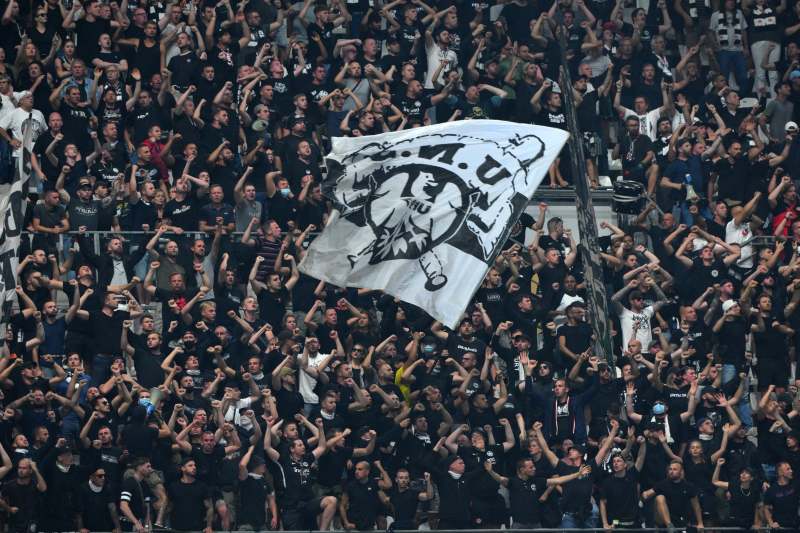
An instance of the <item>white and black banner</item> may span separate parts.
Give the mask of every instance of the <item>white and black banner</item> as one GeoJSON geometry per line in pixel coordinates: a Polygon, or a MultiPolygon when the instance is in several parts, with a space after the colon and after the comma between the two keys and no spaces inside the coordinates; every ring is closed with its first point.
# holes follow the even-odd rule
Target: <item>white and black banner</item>
{"type": "Polygon", "coordinates": [[[373,136],[333,139],[332,151],[326,158],[328,173],[322,187],[335,208],[322,234],[313,242],[299,268],[307,274],[335,285],[377,289],[420,307],[449,327],[455,326],[507,238],[513,226],[569,136],[559,129],[488,120],[454,122],[373,136]]]}
{"type": "Polygon", "coordinates": [[[16,282],[16,272],[19,265],[20,243],[20,238],[23,227],[27,202],[28,184],[31,174],[31,166],[30,162],[35,138],[39,133],[36,121],[29,119],[22,124],[23,137],[21,151],[19,155],[13,158],[15,167],[11,183],[0,185],[0,220],[2,224],[0,228],[0,324],[7,321],[11,307],[14,301],[16,282]]]}

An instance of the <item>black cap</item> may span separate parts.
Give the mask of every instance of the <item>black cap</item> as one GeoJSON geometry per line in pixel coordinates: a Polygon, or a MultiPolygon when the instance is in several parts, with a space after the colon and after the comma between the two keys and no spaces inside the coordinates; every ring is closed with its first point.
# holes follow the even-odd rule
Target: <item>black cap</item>
{"type": "Polygon", "coordinates": [[[445,469],[449,469],[449,468],[456,460],[460,459],[460,456],[456,454],[452,454],[445,458],[441,463],[444,468],[445,469]]]}
{"type": "Polygon", "coordinates": [[[578,444],[572,444],[567,450],[567,451],[576,450],[582,455],[586,453],[584,447],[578,444]]]}

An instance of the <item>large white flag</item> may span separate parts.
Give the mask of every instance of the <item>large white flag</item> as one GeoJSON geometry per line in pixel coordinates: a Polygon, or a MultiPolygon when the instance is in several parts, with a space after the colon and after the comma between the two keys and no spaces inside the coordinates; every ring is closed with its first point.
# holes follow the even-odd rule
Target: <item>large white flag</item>
{"type": "Polygon", "coordinates": [[[469,120],[365,137],[333,139],[332,151],[326,158],[328,173],[322,187],[335,206],[323,233],[312,243],[299,267],[306,274],[338,286],[378,289],[423,309],[449,327],[455,327],[515,223],[568,138],[567,132],[557,129],[491,120],[469,120]]]}
{"type": "Polygon", "coordinates": [[[31,173],[30,161],[35,139],[39,132],[38,123],[30,117],[23,122],[22,128],[23,136],[20,154],[12,159],[15,165],[12,183],[0,185],[0,323],[7,321],[9,312],[14,301],[16,282],[16,273],[19,263],[20,243],[27,203],[28,183],[31,173]]]}

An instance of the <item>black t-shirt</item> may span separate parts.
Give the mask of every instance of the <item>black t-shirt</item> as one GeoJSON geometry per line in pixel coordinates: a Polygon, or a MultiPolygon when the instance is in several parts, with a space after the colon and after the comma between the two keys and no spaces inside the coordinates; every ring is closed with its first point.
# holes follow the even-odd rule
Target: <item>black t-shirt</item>
{"type": "MultiPolygon", "coordinates": [[[[37,139],[33,151],[36,155],[43,173],[47,176],[59,176],[60,168],[52,164],[49,159],[45,154],[46,149],[54,139],[53,135],[50,130],[49,130],[42,133],[37,139]]],[[[53,153],[56,154],[63,153],[65,144],[65,140],[56,143],[53,153]]]]}
{"type": "Polygon", "coordinates": [[[224,447],[220,444],[216,444],[210,453],[205,453],[200,445],[194,445],[192,448],[192,457],[195,461],[197,468],[197,479],[212,486],[216,485],[221,471],[222,463],[225,457],[225,452],[224,447]]]}
{"type": "MultiPolygon", "coordinates": [[[[754,524],[757,506],[761,500],[761,492],[757,482],[753,482],[748,489],[743,489],[737,478],[729,481],[728,493],[730,496],[731,519],[734,525],[745,528],[749,528],[754,524]]],[[[779,522],[782,526],[787,525],[779,522]]]]}
{"type": "Polygon", "coordinates": [[[85,61],[90,64],[95,57],[97,57],[99,36],[105,33],[111,34],[111,23],[107,20],[99,18],[91,22],[84,19],[77,21],[75,30],[78,36],[76,51],[76,55],[85,61]]]}
{"type": "Polygon", "coordinates": [[[216,78],[223,81],[228,81],[235,82],[235,59],[239,54],[240,48],[238,42],[232,42],[227,48],[223,49],[216,45],[213,47],[208,55],[209,60],[215,68],[216,78]]]}
{"type": "Polygon", "coordinates": [[[285,287],[282,287],[276,291],[265,289],[258,294],[259,310],[260,319],[270,324],[275,331],[281,330],[281,323],[286,310],[287,303],[289,302],[289,293],[285,287]]]}
{"type": "Polygon", "coordinates": [[[352,522],[361,530],[372,529],[375,525],[375,523],[378,513],[381,509],[381,503],[378,497],[378,493],[379,489],[374,479],[368,479],[363,483],[355,480],[347,485],[346,492],[349,498],[348,518],[352,522]]]}
{"type": "Polygon", "coordinates": [[[591,338],[593,333],[592,328],[588,323],[582,322],[576,325],[564,324],[558,330],[558,337],[564,336],[566,341],[566,347],[572,352],[579,355],[588,349],[591,345],[591,338]]]}
{"type": "Polygon", "coordinates": [[[126,501],[130,507],[133,514],[138,520],[143,521],[146,515],[146,509],[151,499],[151,493],[148,485],[144,482],[140,482],[131,476],[123,481],[120,496],[120,501],[126,501]]]}
{"type": "Polygon", "coordinates": [[[180,88],[184,89],[194,82],[196,76],[199,70],[200,61],[194,51],[190,51],[182,53],[171,58],[168,64],[168,69],[172,74],[172,82],[180,88]]]}
{"type": "Polygon", "coordinates": [[[772,315],[763,318],[766,328],[764,332],[757,332],[753,335],[755,340],[756,354],[759,360],[784,361],[787,348],[787,336],[773,326],[773,322],[785,323],[782,310],[778,309],[773,309],[772,315]]]}
{"type": "Polygon", "coordinates": [[[188,195],[184,200],[180,201],[173,198],[165,205],[164,216],[170,219],[173,225],[181,228],[185,231],[197,231],[200,212],[200,202],[188,195]]]}
{"type": "Polygon", "coordinates": [[[419,496],[420,492],[412,489],[401,491],[394,487],[389,495],[389,498],[392,505],[393,513],[390,515],[395,519],[393,523],[397,529],[414,529],[416,512],[419,505],[419,496]]]}
{"type": "Polygon", "coordinates": [[[157,102],[154,100],[148,107],[142,107],[137,104],[131,112],[127,115],[128,126],[133,128],[133,140],[134,144],[138,144],[148,138],[148,130],[155,125],[162,125],[163,117],[157,102]]]}
{"type": "Polygon", "coordinates": [[[800,521],[798,519],[798,505],[800,505],[800,492],[797,482],[793,481],[786,485],[781,485],[776,482],[771,484],[764,496],[764,504],[771,507],[773,518],[782,528],[796,527],[800,521]]]}
{"type": "Polygon", "coordinates": [[[567,128],[565,115],[562,108],[554,111],[549,109],[544,105],[536,118],[535,123],[537,124],[551,127],[565,130],[567,128]]]}
{"type": "Polygon", "coordinates": [[[694,294],[698,295],[707,288],[719,283],[721,278],[725,276],[727,268],[721,259],[715,258],[711,265],[706,266],[700,258],[693,260],[693,264],[688,273],[688,278],[692,284],[694,289],[694,294]]]}
{"type": "Polygon", "coordinates": [[[623,477],[618,477],[613,475],[606,478],[602,483],[600,487],[600,498],[606,501],[607,514],[609,524],[615,521],[626,522],[632,521],[637,517],[639,500],[638,487],[638,473],[635,469],[629,468],[623,477]]]}
{"type": "Polygon", "coordinates": [[[509,477],[508,488],[510,500],[510,508],[511,514],[515,523],[532,524],[540,523],[540,511],[539,498],[544,492],[546,488],[546,478],[542,477],[535,477],[531,479],[524,480],[515,475],[509,477]]]}
{"type": "Polygon", "coordinates": [[[130,424],[125,427],[123,431],[123,443],[126,445],[130,458],[142,457],[151,457],[158,437],[158,431],[156,428],[139,424],[130,424]]]}
{"type": "Polygon", "coordinates": [[[349,447],[338,448],[338,446],[319,458],[318,463],[318,480],[319,484],[325,487],[333,487],[339,485],[342,480],[342,474],[347,464],[353,457],[353,448],[349,447]]]}
{"type": "Polygon", "coordinates": [[[312,486],[315,476],[315,467],[316,459],[312,453],[307,453],[295,462],[288,453],[280,459],[286,484],[281,503],[282,508],[287,509],[295,508],[303,502],[307,502],[314,498],[314,494],[312,490],[312,486]]]}
{"type": "Polygon", "coordinates": [[[672,521],[676,525],[684,525],[694,520],[691,505],[691,499],[697,497],[698,493],[694,485],[684,480],[674,482],[668,479],[665,479],[655,484],[654,489],[657,495],[661,495],[665,496],[672,521]]]}
{"type": "Polygon", "coordinates": [[[185,483],[179,479],[168,486],[168,494],[172,508],[171,515],[171,527],[176,530],[183,531],[201,531],[205,526],[204,502],[211,498],[208,488],[204,483],[197,481],[185,483]]]}
{"type": "Polygon", "coordinates": [[[133,355],[134,364],[136,371],[138,382],[147,389],[154,387],[158,387],[164,380],[165,375],[160,365],[164,359],[162,355],[154,355],[149,350],[137,348],[133,355]]]}
{"type": "Polygon", "coordinates": [[[91,140],[88,135],[89,125],[89,121],[92,115],[91,111],[89,107],[74,107],[63,101],[58,110],[63,120],[63,126],[62,131],[64,135],[63,143],[72,143],[76,144],[84,155],[89,155],[87,149],[91,140]]]}
{"type": "Polygon", "coordinates": [[[16,507],[19,509],[17,513],[10,515],[9,524],[13,526],[22,527],[26,527],[28,523],[32,521],[36,515],[39,493],[36,487],[35,478],[25,485],[21,484],[15,479],[3,485],[2,490],[2,495],[6,503],[11,507],[16,507]]]}
{"type": "Polygon", "coordinates": [[[731,364],[739,368],[743,367],[745,360],[746,336],[746,322],[742,317],[737,317],[733,320],[724,322],[721,330],[717,335],[720,344],[719,353],[724,364],[731,364]]]}
{"type": "Polygon", "coordinates": [[[122,322],[130,317],[129,313],[120,311],[114,311],[110,317],[101,311],[90,312],[90,327],[93,334],[93,346],[96,354],[115,355],[119,355],[121,351],[119,338],[120,339],[122,327],[122,322]]]}
{"type": "MultiPolygon", "coordinates": [[[[590,499],[592,494],[593,484],[593,479],[595,471],[594,469],[591,474],[582,478],[578,478],[568,482],[563,485],[562,504],[562,511],[566,513],[572,513],[588,515],[591,508],[590,499]]],[[[568,465],[560,461],[556,468],[556,473],[560,476],[569,475],[578,471],[579,467],[568,465]]]]}
{"type": "Polygon", "coordinates": [[[394,96],[392,103],[411,120],[413,119],[421,121],[426,109],[432,106],[431,100],[430,96],[425,95],[421,95],[416,98],[409,97],[404,94],[399,96],[394,96]]]}
{"type": "Polygon", "coordinates": [[[112,494],[107,485],[98,493],[93,492],[87,484],[80,486],[78,500],[82,518],[83,527],[91,531],[109,531],[113,529],[114,525],[111,519],[109,509],[109,504],[116,504],[117,494],[112,494]]]}
{"type": "Polygon", "coordinates": [[[270,494],[274,494],[274,489],[268,480],[263,477],[257,477],[253,474],[249,474],[247,478],[239,482],[240,507],[238,520],[239,524],[247,524],[252,526],[257,530],[262,529],[266,522],[266,515],[265,502],[270,494]]]}

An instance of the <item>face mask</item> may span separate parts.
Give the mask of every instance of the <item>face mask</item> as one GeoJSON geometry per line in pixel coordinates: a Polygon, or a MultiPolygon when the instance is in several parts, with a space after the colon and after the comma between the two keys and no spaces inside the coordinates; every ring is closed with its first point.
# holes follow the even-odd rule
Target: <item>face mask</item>
{"type": "Polygon", "coordinates": [[[424,345],[423,348],[423,352],[428,354],[433,353],[434,349],[434,346],[432,345],[424,345]]]}
{"type": "Polygon", "coordinates": [[[664,414],[665,412],[665,407],[664,405],[659,403],[654,405],[652,411],[654,415],[659,416],[664,414]]]}
{"type": "Polygon", "coordinates": [[[288,197],[291,191],[287,188],[283,189],[280,189],[280,192],[283,197],[288,197]]]}

